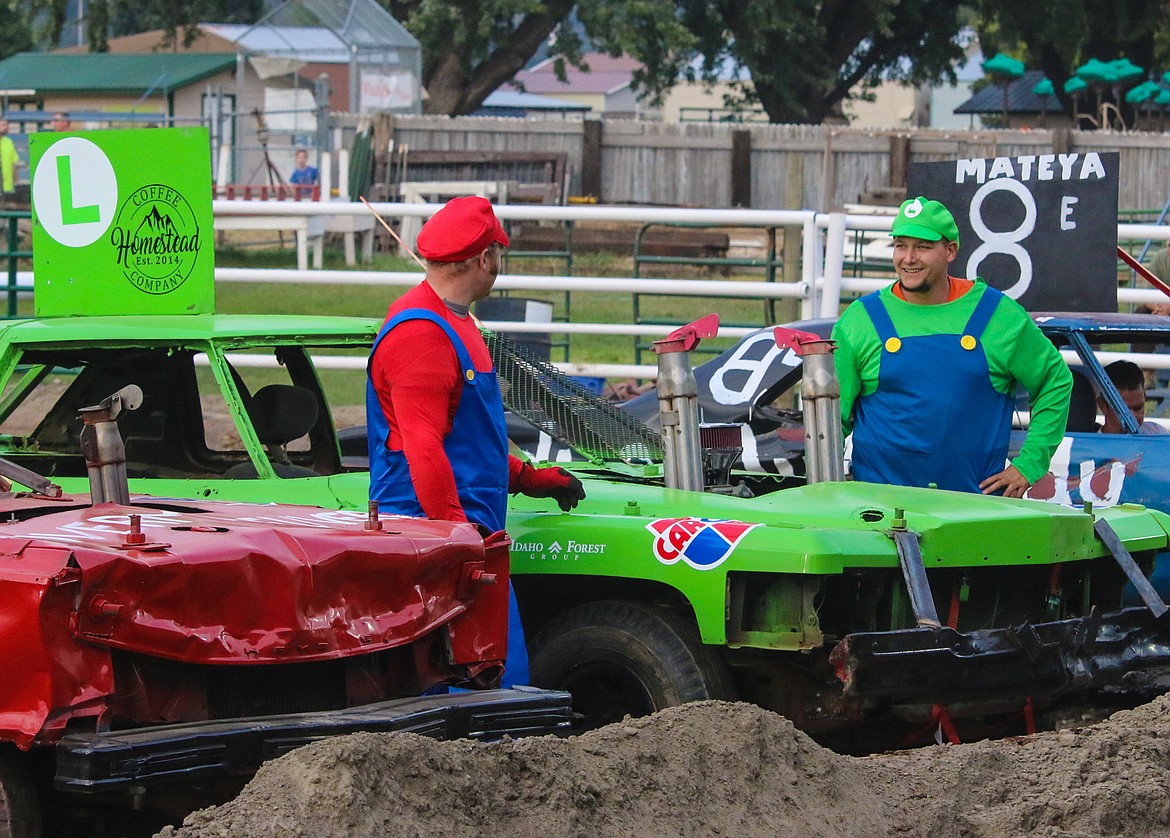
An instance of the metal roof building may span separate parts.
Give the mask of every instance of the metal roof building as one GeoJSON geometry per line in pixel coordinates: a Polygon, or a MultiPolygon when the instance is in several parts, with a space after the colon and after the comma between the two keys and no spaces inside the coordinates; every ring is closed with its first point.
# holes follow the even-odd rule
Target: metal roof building
{"type": "Polygon", "coordinates": [[[311,78],[322,72],[329,76],[332,87],[348,90],[347,110],[354,113],[376,111],[419,112],[421,108],[421,48],[419,42],[375,0],[290,0],[263,17],[253,26],[205,23],[201,28],[235,43],[241,52],[247,54],[263,78],[266,61],[273,73],[295,70],[311,78]]]}
{"type": "Polygon", "coordinates": [[[7,89],[19,88],[50,92],[81,90],[150,93],[162,90],[174,90],[202,80],[235,66],[235,55],[228,53],[179,54],[175,53],[132,54],[86,53],[82,54],[20,53],[0,63],[0,85],[7,89]]]}
{"type": "Polygon", "coordinates": [[[953,110],[955,114],[985,115],[992,116],[1006,114],[1010,127],[1016,127],[1037,117],[1058,121],[1068,119],[1059,100],[1054,96],[1040,96],[1032,91],[1044,77],[1044,72],[1037,70],[1028,70],[1023,76],[1008,83],[1006,90],[1000,85],[992,84],[981,89],[953,110]]]}

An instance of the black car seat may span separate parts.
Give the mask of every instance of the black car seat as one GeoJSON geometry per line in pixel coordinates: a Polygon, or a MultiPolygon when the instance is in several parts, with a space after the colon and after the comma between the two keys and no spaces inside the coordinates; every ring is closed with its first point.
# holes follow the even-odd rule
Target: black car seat
{"type": "MultiPolygon", "coordinates": [[[[277,384],[263,386],[247,402],[247,410],[260,442],[265,445],[268,456],[278,477],[287,478],[318,476],[312,469],[291,463],[286,450],[287,444],[307,434],[317,424],[318,412],[317,398],[312,391],[304,387],[277,384]]],[[[232,466],[224,476],[233,479],[257,478],[257,471],[250,461],[232,466]]]]}
{"type": "Polygon", "coordinates": [[[1066,432],[1094,432],[1097,428],[1096,419],[1097,415],[1096,392],[1088,377],[1082,371],[1072,369],[1073,385],[1070,397],[1069,411],[1066,427],[1066,432]]]}

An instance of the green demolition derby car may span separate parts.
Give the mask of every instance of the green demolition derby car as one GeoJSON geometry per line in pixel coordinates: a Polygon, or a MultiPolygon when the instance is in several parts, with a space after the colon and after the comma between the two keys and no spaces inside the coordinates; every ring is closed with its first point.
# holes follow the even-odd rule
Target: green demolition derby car
{"type": "MultiPolygon", "coordinates": [[[[1170,661],[1170,639],[1161,604],[1139,570],[1167,547],[1170,517],[1128,505],[1104,510],[1062,508],[1045,503],[849,482],[809,483],[758,475],[712,475],[722,485],[704,492],[665,488],[662,466],[640,448],[618,445],[608,455],[591,445],[592,462],[565,464],[581,478],[589,494],[574,513],[561,513],[553,501],[514,496],[509,509],[513,578],[529,642],[534,683],[572,690],[584,726],[704,698],[745,699],[783,713],[809,732],[901,729],[953,718],[960,733],[1115,682],[1128,671],[1170,661]],[[1121,608],[1127,586],[1145,605],[1121,608]]],[[[0,323],[0,453],[74,492],[86,486],[78,410],[131,383],[146,394],[141,408],[120,418],[131,491],[165,496],[266,501],[366,509],[367,475],[346,469],[322,380],[327,356],[364,356],[379,323],[348,318],[200,314],[45,318],[0,323]]],[[[547,398],[566,400],[576,416],[604,415],[606,406],[586,404],[584,394],[555,381],[547,398]]],[[[509,405],[532,399],[500,366],[509,405]]]]}

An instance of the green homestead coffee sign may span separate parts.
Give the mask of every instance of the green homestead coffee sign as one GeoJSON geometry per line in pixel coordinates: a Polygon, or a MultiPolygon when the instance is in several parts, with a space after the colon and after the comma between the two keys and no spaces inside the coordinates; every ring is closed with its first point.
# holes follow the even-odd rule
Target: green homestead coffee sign
{"type": "Polygon", "coordinates": [[[32,187],[35,307],[37,316],[124,314],[201,313],[213,311],[213,255],[209,137],[205,128],[175,128],[32,134],[30,140],[32,187]]]}

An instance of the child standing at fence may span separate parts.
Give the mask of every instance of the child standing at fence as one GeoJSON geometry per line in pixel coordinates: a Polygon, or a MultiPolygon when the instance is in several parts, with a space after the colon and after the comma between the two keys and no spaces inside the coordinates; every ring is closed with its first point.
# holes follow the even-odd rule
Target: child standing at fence
{"type": "Polygon", "coordinates": [[[298,148],[295,153],[295,169],[289,179],[290,184],[294,185],[294,194],[298,199],[303,197],[311,198],[315,187],[319,184],[319,172],[316,167],[308,165],[308,153],[306,149],[298,148]]]}

